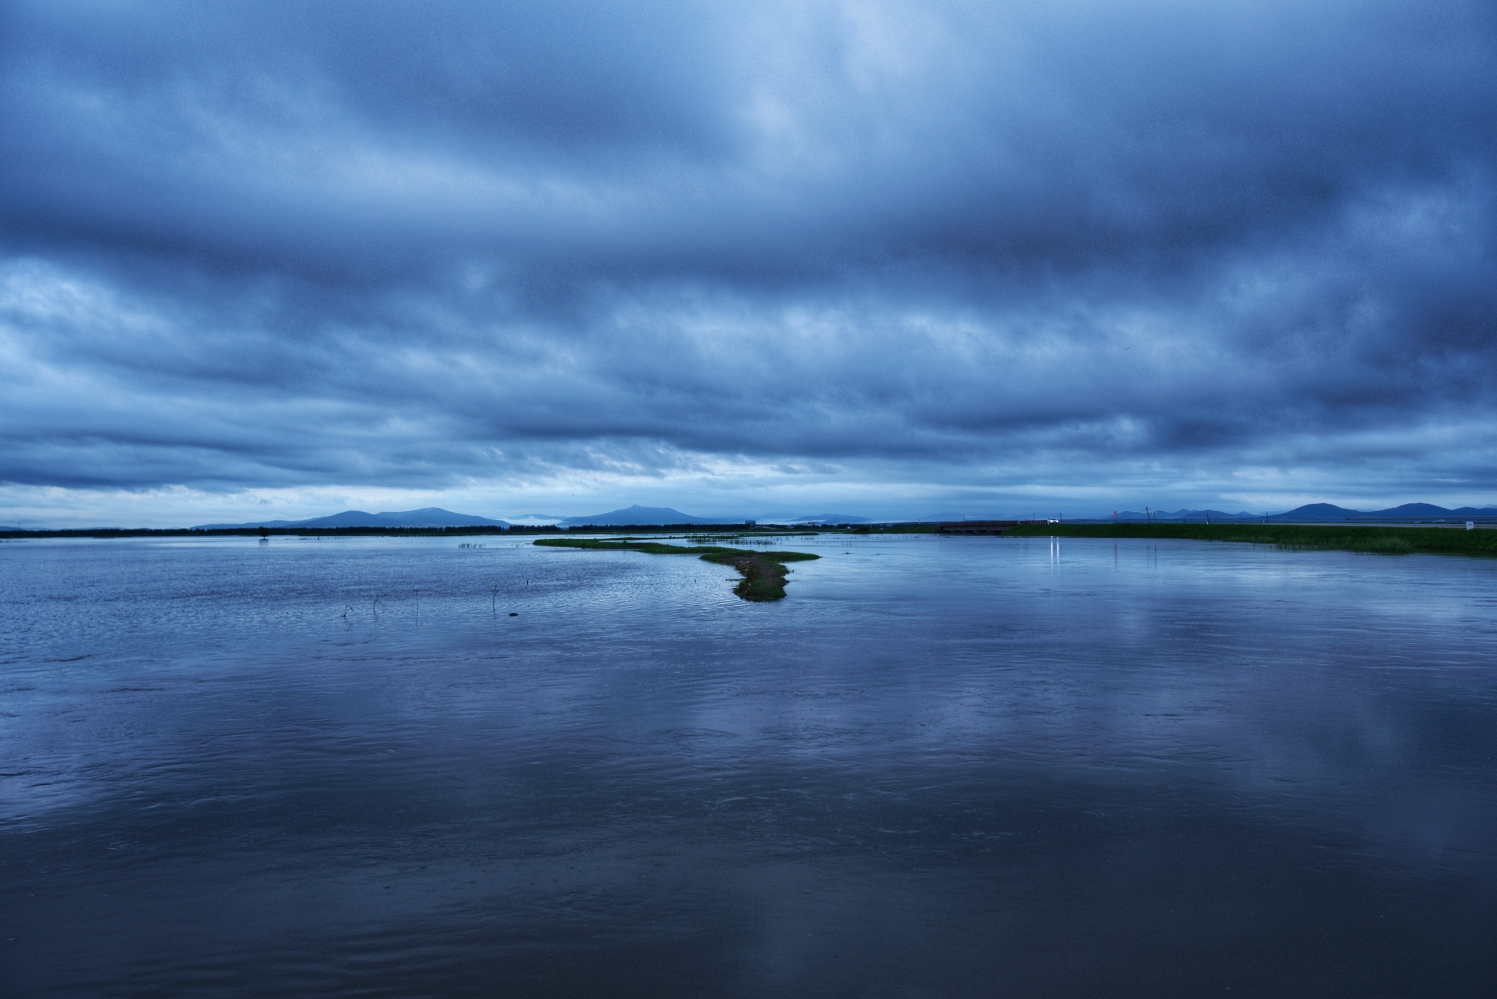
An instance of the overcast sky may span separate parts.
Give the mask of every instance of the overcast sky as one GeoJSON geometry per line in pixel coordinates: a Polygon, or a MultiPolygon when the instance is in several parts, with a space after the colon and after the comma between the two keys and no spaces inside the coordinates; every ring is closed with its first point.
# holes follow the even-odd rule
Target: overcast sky
{"type": "Polygon", "coordinates": [[[1319,499],[1368,508],[1406,501],[1497,504],[1497,4],[1482,2],[1287,2],[659,3],[45,3],[0,2],[0,524],[180,524],[436,505],[489,516],[590,513],[636,502],[705,514],[1021,514],[1187,506],[1272,511],[1319,499]]]}

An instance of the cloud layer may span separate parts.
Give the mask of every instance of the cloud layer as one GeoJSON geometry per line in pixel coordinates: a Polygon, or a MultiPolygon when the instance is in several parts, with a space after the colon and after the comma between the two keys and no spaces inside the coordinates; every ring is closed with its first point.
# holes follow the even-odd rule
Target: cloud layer
{"type": "Polygon", "coordinates": [[[302,489],[489,497],[511,515],[523,498],[653,501],[686,509],[865,499],[868,512],[918,514],[922,504],[1066,499],[1107,509],[1148,498],[1241,506],[1304,498],[1497,500],[1497,201],[1497,14],[1489,3],[576,4],[155,4],[148,6],[8,3],[0,27],[0,482],[32,504],[39,491],[185,491],[194,496],[302,489]]]}

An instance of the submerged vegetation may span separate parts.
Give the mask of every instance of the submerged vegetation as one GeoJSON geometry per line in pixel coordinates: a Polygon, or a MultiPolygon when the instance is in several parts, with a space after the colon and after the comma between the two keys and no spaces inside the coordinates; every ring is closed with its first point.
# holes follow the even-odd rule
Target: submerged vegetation
{"type": "Polygon", "coordinates": [[[743,578],[734,589],[734,593],[744,600],[762,602],[778,600],[785,596],[786,575],[790,571],[784,563],[819,559],[817,554],[782,551],[764,552],[709,545],[683,546],[629,538],[614,540],[575,538],[543,538],[532,543],[538,546],[575,548],[592,550],[631,551],[667,555],[697,555],[704,561],[731,566],[737,570],[743,578]]]}
{"type": "Polygon", "coordinates": [[[1120,538],[1165,538],[1266,544],[1293,550],[1341,550],[1385,554],[1456,554],[1497,556],[1497,530],[1424,527],[1334,525],[1147,523],[1141,524],[1024,524],[1007,531],[1009,536],[1120,538]]]}

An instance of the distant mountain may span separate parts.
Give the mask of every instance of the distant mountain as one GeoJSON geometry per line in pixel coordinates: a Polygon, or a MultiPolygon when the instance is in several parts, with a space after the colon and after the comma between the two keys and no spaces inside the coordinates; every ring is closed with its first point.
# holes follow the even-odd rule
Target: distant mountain
{"type": "Polygon", "coordinates": [[[1175,511],[1117,511],[1115,519],[1117,523],[1167,522],[1233,523],[1238,522],[1254,522],[1263,520],[1262,515],[1242,511],[1232,513],[1216,510],[1188,510],[1183,509],[1175,511]]]}
{"type": "Polygon", "coordinates": [[[330,516],[299,521],[263,521],[239,524],[222,524],[200,525],[199,529],[241,529],[261,527],[328,528],[349,527],[410,527],[414,528],[486,526],[507,527],[505,522],[448,511],[440,508],[426,508],[418,510],[372,514],[361,511],[347,511],[330,516]]]}
{"type": "MultiPolygon", "coordinates": [[[[1391,520],[1497,518],[1497,507],[1450,509],[1426,503],[1409,503],[1385,510],[1366,512],[1326,503],[1315,503],[1277,514],[1230,513],[1216,510],[1117,511],[1116,522],[1204,522],[1221,523],[1244,522],[1309,523],[1385,518],[1391,520]]],[[[297,521],[275,520],[233,524],[203,524],[197,529],[312,528],[360,527],[424,527],[511,526],[507,522],[433,508],[408,511],[372,513],[350,510],[326,517],[297,521]]],[[[698,517],[670,508],[635,506],[596,515],[566,518],[535,514],[520,519],[529,522],[558,522],[563,526],[655,526],[697,524],[742,524],[750,518],[738,516],[698,517]]],[[[764,518],[766,522],[789,524],[869,524],[870,519],[836,512],[789,518],[764,518]]],[[[1042,512],[1037,514],[1005,515],[938,513],[920,518],[927,522],[973,519],[1024,519],[1053,516],[1042,512]]],[[[1105,515],[1094,519],[1106,522],[1113,519],[1105,515]]],[[[25,529],[0,527],[0,531],[25,529]]]]}
{"type": "Polygon", "coordinates": [[[1393,520],[1421,518],[1426,519],[1442,518],[1456,520],[1468,517],[1497,517],[1497,510],[1468,508],[1452,510],[1426,503],[1411,503],[1380,511],[1361,511],[1327,503],[1305,505],[1283,513],[1265,515],[1240,512],[1234,514],[1215,510],[1139,511],[1119,511],[1116,516],[1117,522],[1205,522],[1207,518],[1214,523],[1247,522],[1291,523],[1344,523],[1350,519],[1360,520],[1382,518],[1393,520]]]}
{"type": "Polygon", "coordinates": [[[1307,504],[1288,512],[1266,516],[1268,522],[1305,522],[1328,521],[1345,521],[1348,517],[1363,515],[1359,511],[1341,507],[1327,503],[1307,504]]]}
{"type": "Polygon", "coordinates": [[[827,514],[807,515],[788,519],[774,518],[765,518],[775,523],[798,524],[816,523],[821,524],[853,524],[870,522],[868,518],[836,513],[825,513],[827,514]]]}
{"type": "Polygon", "coordinates": [[[947,511],[938,511],[918,516],[915,520],[922,523],[956,522],[966,520],[1004,520],[1031,519],[1044,515],[1034,514],[1025,514],[1020,517],[1008,512],[1003,514],[988,512],[966,513],[947,511]]]}
{"type": "Polygon", "coordinates": [[[1212,523],[1221,522],[1245,522],[1258,521],[1262,519],[1261,515],[1243,511],[1229,512],[1207,509],[1209,510],[1199,510],[1181,511],[1181,520],[1194,521],[1198,519],[1209,519],[1212,523]]]}
{"type": "Polygon", "coordinates": [[[748,520],[744,517],[699,517],[686,514],[671,508],[657,508],[634,505],[627,508],[596,515],[568,518],[560,522],[564,526],[626,526],[637,525],[646,526],[686,524],[741,524],[748,520]]]}
{"type": "Polygon", "coordinates": [[[1265,519],[1271,522],[1343,522],[1350,518],[1362,519],[1385,518],[1392,520],[1417,518],[1424,519],[1445,519],[1456,520],[1471,517],[1497,517],[1497,508],[1475,508],[1465,507],[1453,510],[1426,503],[1410,503],[1387,509],[1375,511],[1360,511],[1323,503],[1303,506],[1287,512],[1269,516],[1265,519]]]}
{"type": "Polygon", "coordinates": [[[1497,515],[1497,510],[1490,508],[1479,509],[1466,507],[1450,510],[1429,504],[1419,503],[1411,503],[1362,516],[1409,517],[1433,517],[1492,516],[1497,515]]]}

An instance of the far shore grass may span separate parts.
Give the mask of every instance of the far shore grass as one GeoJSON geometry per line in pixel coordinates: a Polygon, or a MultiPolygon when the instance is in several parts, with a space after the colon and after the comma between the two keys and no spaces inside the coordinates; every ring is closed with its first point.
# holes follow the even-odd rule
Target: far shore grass
{"type": "Polygon", "coordinates": [[[733,592],[745,601],[763,602],[778,600],[785,597],[786,576],[789,571],[784,563],[819,559],[815,554],[785,551],[757,551],[710,545],[683,546],[630,538],[607,540],[584,538],[541,538],[532,543],[538,546],[575,548],[589,550],[630,551],[666,555],[696,555],[705,561],[734,567],[743,577],[733,592]]]}
{"type": "Polygon", "coordinates": [[[1024,524],[1007,531],[1007,536],[1030,537],[1128,538],[1184,539],[1273,545],[1291,550],[1342,550],[1383,554],[1453,554],[1477,556],[1497,556],[1497,530],[1392,526],[1156,523],[1146,524],[1024,524]]]}

